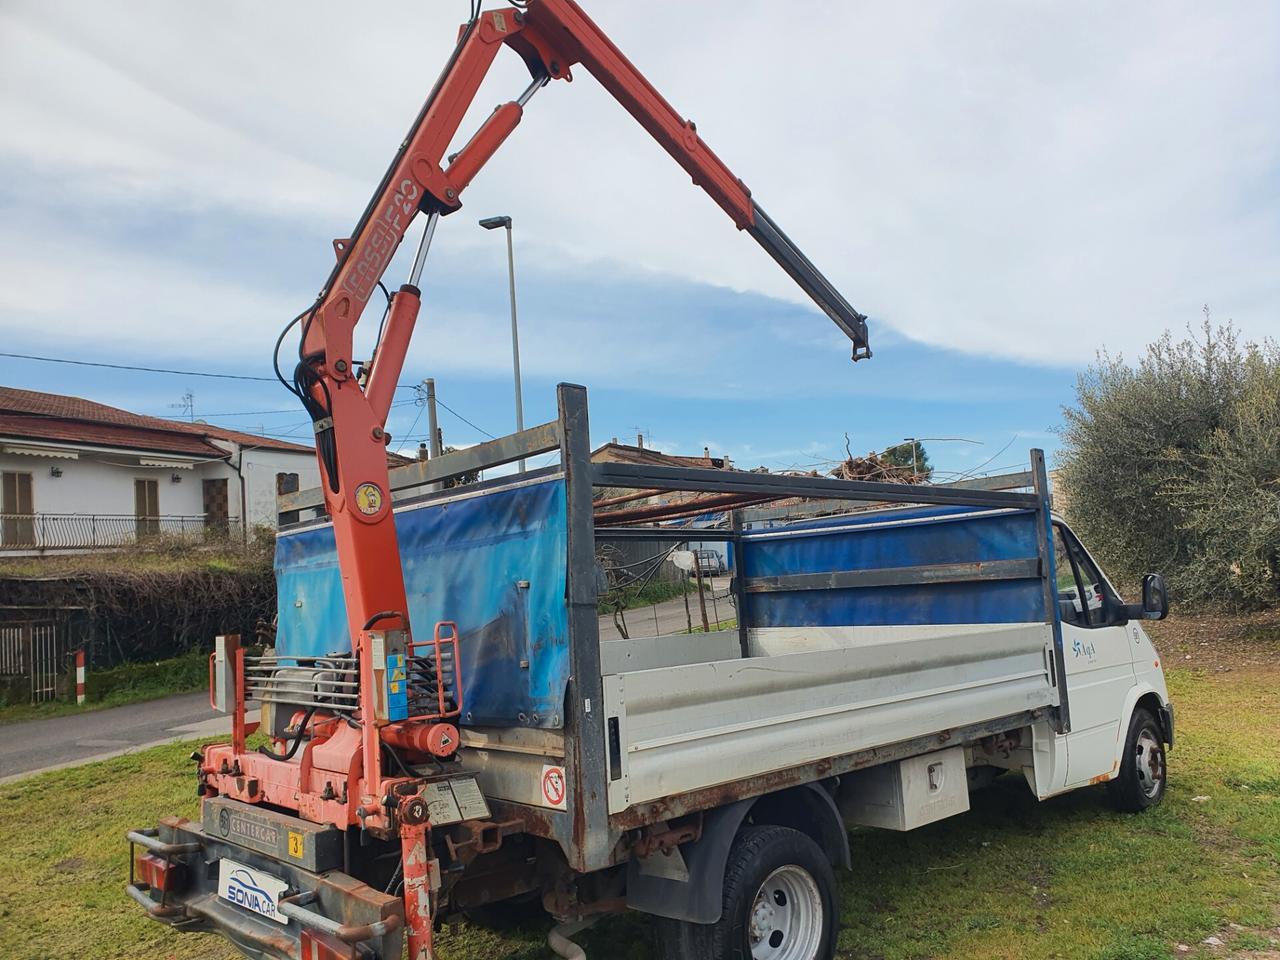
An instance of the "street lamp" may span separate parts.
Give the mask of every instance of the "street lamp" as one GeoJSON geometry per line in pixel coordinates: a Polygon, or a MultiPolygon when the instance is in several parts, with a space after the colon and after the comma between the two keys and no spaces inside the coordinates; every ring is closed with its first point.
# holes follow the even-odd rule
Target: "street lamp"
{"type": "MultiPolygon", "coordinates": [[[[516,425],[517,432],[523,431],[522,395],[517,318],[512,231],[512,218],[508,216],[497,216],[479,220],[479,225],[487,231],[505,227],[508,258],[508,266],[514,382],[516,425]]],[[[518,465],[519,472],[525,472],[525,461],[521,459],[518,465]]]]}

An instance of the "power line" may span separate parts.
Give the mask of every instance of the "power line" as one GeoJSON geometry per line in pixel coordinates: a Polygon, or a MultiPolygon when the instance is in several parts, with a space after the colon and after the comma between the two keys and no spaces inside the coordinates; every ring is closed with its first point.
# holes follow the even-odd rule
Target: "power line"
{"type": "Polygon", "coordinates": [[[425,403],[419,409],[413,421],[404,436],[404,440],[412,440],[413,436],[413,431],[422,415],[425,409],[425,403]]]}
{"type": "Polygon", "coordinates": [[[488,432],[454,410],[441,400],[437,392],[436,399],[437,403],[447,411],[460,420],[491,439],[497,439],[492,433],[488,432]]]}
{"type": "Polygon", "coordinates": [[[961,480],[978,475],[979,471],[986,467],[1005,452],[1018,438],[1018,434],[1014,433],[1010,438],[1008,442],[989,458],[977,466],[970,469],[963,474],[961,480]]]}
{"type": "Polygon", "coordinates": [[[264,382],[275,382],[275,377],[261,377],[245,375],[190,371],[164,368],[156,368],[132,365],[85,361],[14,353],[0,351],[0,356],[21,359],[63,364],[165,374],[224,379],[242,380],[264,382]]]}
{"type": "MultiPolygon", "coordinates": [[[[304,410],[300,405],[285,409],[260,410],[218,413],[209,413],[199,412],[195,420],[205,420],[213,418],[229,418],[247,416],[298,414],[304,410]]],[[[399,400],[390,405],[394,408],[418,402],[413,399],[399,400]]],[[[152,416],[164,417],[164,415],[157,414],[152,416]]]]}
{"type": "MultiPolygon", "coordinates": [[[[273,383],[277,382],[275,377],[261,377],[246,375],[181,370],[168,368],[156,368],[147,366],[76,360],[0,351],[0,357],[5,357],[51,363],[162,374],[273,383]]],[[[459,420],[491,439],[496,439],[495,435],[479,426],[446,404],[437,396],[438,404],[459,420]]],[[[263,415],[290,412],[283,410],[253,411],[239,413],[207,414],[203,417],[225,417],[263,415]]],[[[414,389],[414,384],[399,384],[396,389],[414,389]]],[[[397,401],[394,406],[415,402],[415,400],[397,401]]]]}
{"type": "MultiPolygon", "coordinates": [[[[24,354],[0,351],[0,357],[4,357],[61,364],[183,376],[274,383],[278,382],[275,377],[269,377],[150,367],[146,366],[87,361],[24,354]]],[[[412,389],[412,384],[398,384],[396,389],[412,389]]]]}

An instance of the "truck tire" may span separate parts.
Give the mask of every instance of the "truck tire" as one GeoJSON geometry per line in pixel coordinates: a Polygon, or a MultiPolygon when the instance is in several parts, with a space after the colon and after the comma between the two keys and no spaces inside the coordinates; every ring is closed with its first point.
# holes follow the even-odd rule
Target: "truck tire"
{"type": "Polygon", "coordinates": [[[1154,716],[1145,708],[1138,708],[1133,712],[1118,775],[1106,784],[1112,805],[1121,812],[1140,812],[1159,803],[1163,798],[1167,784],[1167,772],[1166,755],[1161,730],[1154,716]]]}
{"type": "Polygon", "coordinates": [[[715,924],[697,924],[661,918],[657,921],[659,941],[664,960],[830,960],[834,953],[838,916],[835,879],[828,857],[810,837],[792,828],[765,825],[745,827],[734,840],[725,869],[722,918],[715,924]]]}

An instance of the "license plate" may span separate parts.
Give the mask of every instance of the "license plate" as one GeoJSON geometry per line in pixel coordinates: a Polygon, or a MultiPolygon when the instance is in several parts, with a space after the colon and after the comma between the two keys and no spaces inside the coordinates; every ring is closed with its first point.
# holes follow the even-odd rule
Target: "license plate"
{"type": "Polygon", "coordinates": [[[219,863],[219,896],[230,902],[281,924],[288,924],[288,918],[280,914],[278,909],[280,899],[289,886],[286,882],[261,871],[223,857],[219,863]]]}

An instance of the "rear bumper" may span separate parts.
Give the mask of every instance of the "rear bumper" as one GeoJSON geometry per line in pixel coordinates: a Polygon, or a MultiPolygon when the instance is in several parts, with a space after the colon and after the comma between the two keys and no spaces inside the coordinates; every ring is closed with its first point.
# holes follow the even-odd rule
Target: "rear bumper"
{"type": "Polygon", "coordinates": [[[366,957],[371,949],[378,957],[399,958],[402,950],[403,902],[337,871],[316,874],[249,849],[206,834],[198,823],[169,817],[154,831],[139,831],[128,834],[131,847],[138,845],[177,867],[166,891],[155,890],[133,876],[131,851],[131,876],[125,892],[153,918],[178,930],[220,933],[254,960],[303,960],[311,943],[325,944],[332,956],[366,957]],[[280,913],[288,918],[286,924],[270,920],[233,904],[218,896],[219,861],[225,856],[284,880],[290,887],[280,904],[280,913]]]}

